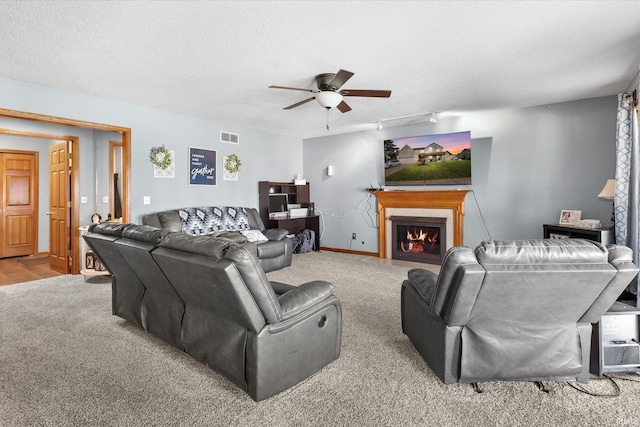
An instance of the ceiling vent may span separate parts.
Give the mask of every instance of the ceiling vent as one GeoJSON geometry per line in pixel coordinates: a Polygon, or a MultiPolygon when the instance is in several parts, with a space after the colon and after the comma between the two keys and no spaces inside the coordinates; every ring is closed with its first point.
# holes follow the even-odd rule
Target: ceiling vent
{"type": "Polygon", "coordinates": [[[221,131],[220,134],[220,138],[221,142],[238,144],[239,142],[239,135],[237,134],[221,131]]]}

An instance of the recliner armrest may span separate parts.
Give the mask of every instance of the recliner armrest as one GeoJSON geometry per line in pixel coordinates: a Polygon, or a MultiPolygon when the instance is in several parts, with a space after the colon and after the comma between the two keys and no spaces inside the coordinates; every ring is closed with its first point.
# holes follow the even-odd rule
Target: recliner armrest
{"type": "Polygon", "coordinates": [[[288,230],[284,229],[277,229],[273,228],[275,229],[267,229],[263,231],[263,233],[267,238],[268,240],[273,241],[277,241],[281,240],[289,234],[288,230]]]}
{"type": "Polygon", "coordinates": [[[408,280],[411,286],[425,303],[430,307],[432,306],[438,278],[438,274],[428,270],[417,268],[409,270],[408,275],[408,280]]]}
{"type": "Polygon", "coordinates": [[[292,317],[301,312],[333,295],[334,291],[334,286],[331,282],[316,280],[318,281],[307,282],[288,291],[278,297],[281,307],[283,320],[292,317]]]}

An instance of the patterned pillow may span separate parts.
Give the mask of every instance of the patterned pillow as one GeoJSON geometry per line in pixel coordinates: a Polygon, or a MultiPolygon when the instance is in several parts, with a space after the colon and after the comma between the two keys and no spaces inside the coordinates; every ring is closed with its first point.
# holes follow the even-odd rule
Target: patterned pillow
{"type": "Polygon", "coordinates": [[[228,231],[239,230],[246,230],[250,229],[249,220],[248,216],[244,208],[240,207],[226,207],[224,208],[219,208],[225,210],[224,221],[224,230],[228,231]]]}
{"type": "Polygon", "coordinates": [[[248,216],[244,208],[240,207],[199,207],[197,208],[185,208],[179,210],[179,214],[182,221],[182,230],[185,234],[198,235],[206,235],[211,234],[217,231],[233,231],[246,230],[250,229],[248,216]]]}
{"type": "Polygon", "coordinates": [[[214,227],[212,215],[209,212],[210,208],[203,207],[201,208],[185,208],[178,211],[180,217],[182,221],[182,232],[186,234],[195,235],[206,235],[211,234],[218,230],[214,227]]]}

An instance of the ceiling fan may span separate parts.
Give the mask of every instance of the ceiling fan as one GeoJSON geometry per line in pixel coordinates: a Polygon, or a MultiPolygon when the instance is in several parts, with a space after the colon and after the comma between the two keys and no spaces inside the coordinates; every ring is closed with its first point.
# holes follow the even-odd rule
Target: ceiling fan
{"type": "Polygon", "coordinates": [[[340,69],[337,73],[325,73],[314,76],[318,89],[307,89],[273,85],[268,88],[295,90],[315,93],[315,95],[309,98],[283,108],[289,110],[309,102],[315,99],[322,106],[328,110],[335,107],[343,113],[350,111],[351,107],[345,102],[343,98],[348,96],[363,97],[375,97],[388,98],[391,94],[391,90],[339,90],[355,73],[340,69]]]}

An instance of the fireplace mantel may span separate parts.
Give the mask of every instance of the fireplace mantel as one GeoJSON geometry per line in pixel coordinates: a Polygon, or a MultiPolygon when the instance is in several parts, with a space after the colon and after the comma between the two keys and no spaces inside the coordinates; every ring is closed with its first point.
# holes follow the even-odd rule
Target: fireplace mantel
{"type": "Polygon", "coordinates": [[[447,209],[452,211],[453,219],[453,242],[454,246],[461,246],[463,243],[463,227],[464,205],[465,197],[469,190],[395,190],[393,191],[379,191],[375,193],[378,202],[379,234],[379,252],[378,254],[380,258],[387,258],[387,246],[386,242],[387,230],[387,208],[393,208],[447,209]]]}

